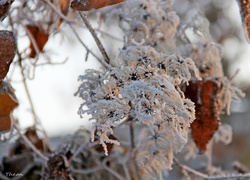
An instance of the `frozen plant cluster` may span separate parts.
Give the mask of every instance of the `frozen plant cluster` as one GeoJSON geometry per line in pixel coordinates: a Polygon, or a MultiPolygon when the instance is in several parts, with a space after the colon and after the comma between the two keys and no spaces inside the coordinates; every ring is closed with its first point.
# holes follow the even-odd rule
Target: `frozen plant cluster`
{"type": "MultiPolygon", "coordinates": [[[[76,94],[84,100],[79,110],[80,115],[86,113],[91,115],[90,120],[93,120],[92,137],[92,141],[101,144],[107,156],[115,152],[114,148],[110,153],[108,150],[108,144],[120,145],[121,143],[118,137],[114,132],[116,128],[124,126],[136,129],[138,136],[132,138],[132,144],[136,161],[141,171],[150,174],[154,173],[158,174],[164,170],[171,169],[173,162],[174,154],[181,151],[183,147],[188,141],[188,134],[190,125],[195,118],[195,110],[194,103],[184,95],[183,88],[187,85],[189,81],[197,81],[207,77],[212,78],[223,84],[222,104],[228,105],[233,97],[237,97],[241,95],[241,91],[231,85],[230,81],[224,77],[221,65],[220,47],[212,41],[208,30],[209,22],[199,13],[194,14],[189,22],[181,22],[179,17],[173,9],[171,0],[128,0],[119,7],[106,14],[106,20],[117,20],[119,27],[124,31],[124,43],[123,47],[120,51],[119,57],[113,61],[120,62],[119,67],[112,67],[103,71],[89,70],[83,75],[78,78],[82,82],[76,94]]],[[[127,136],[133,136],[128,133],[127,136]]]]}
{"type": "Polygon", "coordinates": [[[112,19],[112,17],[119,17],[118,21],[120,28],[125,32],[125,38],[124,47],[131,45],[131,39],[133,39],[139,43],[142,39],[146,42],[143,44],[149,45],[153,47],[159,51],[165,53],[172,53],[175,51],[176,45],[175,45],[177,29],[180,23],[180,19],[176,12],[172,8],[172,0],[154,0],[156,1],[148,0],[127,0],[121,8],[118,8],[109,13],[107,19],[112,19]]]}
{"type": "Polygon", "coordinates": [[[199,73],[193,61],[189,58],[184,58],[176,53],[165,53],[175,47],[174,39],[179,22],[179,18],[171,8],[170,1],[137,0],[139,1],[127,1],[121,9],[115,10],[108,15],[113,16],[119,12],[121,26],[128,26],[122,28],[125,33],[125,37],[124,48],[120,51],[119,60],[122,62],[120,67],[113,67],[109,70],[101,72],[94,70],[88,70],[85,75],[78,77],[82,82],[76,94],[83,98],[84,102],[79,110],[80,115],[87,113],[92,116],[90,120],[94,120],[92,132],[92,141],[98,141],[103,147],[107,156],[108,154],[107,143],[119,145],[119,139],[114,139],[112,135],[116,136],[113,129],[119,126],[131,126],[135,127],[139,126],[140,132],[139,138],[135,138],[135,147],[137,151],[136,159],[138,163],[139,167],[150,173],[154,172],[158,173],[165,169],[170,169],[173,162],[174,153],[178,153],[187,142],[187,135],[190,124],[195,118],[194,102],[186,98],[181,90],[180,86],[187,83],[193,77],[199,79],[199,73]]]}
{"type": "Polygon", "coordinates": [[[181,150],[183,146],[187,141],[187,136],[188,128],[195,117],[194,104],[188,99],[186,99],[179,88],[179,84],[187,83],[191,76],[191,72],[196,72],[195,66],[191,59],[185,59],[176,55],[168,55],[160,53],[150,46],[144,46],[140,44],[134,44],[121,51],[121,59],[127,63],[119,68],[112,68],[110,71],[101,73],[93,70],[87,71],[86,75],[80,76],[80,80],[84,82],[79,86],[78,94],[85,100],[79,114],[86,113],[93,115],[91,119],[96,120],[93,126],[92,137],[93,142],[95,134],[105,150],[106,155],[108,155],[106,143],[110,143],[119,144],[119,142],[108,137],[113,134],[113,129],[121,124],[134,126],[139,125],[143,126],[142,135],[139,139],[137,146],[139,154],[137,155],[139,161],[146,166],[149,164],[154,163],[154,159],[163,160],[163,162],[170,169],[172,162],[173,153],[181,150]],[[84,110],[84,105],[88,105],[88,109],[84,110]]]}

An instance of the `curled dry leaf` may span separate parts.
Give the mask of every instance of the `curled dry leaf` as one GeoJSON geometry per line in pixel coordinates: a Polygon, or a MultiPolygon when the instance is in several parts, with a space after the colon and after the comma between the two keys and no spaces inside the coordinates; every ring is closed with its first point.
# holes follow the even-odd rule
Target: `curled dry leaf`
{"type": "Polygon", "coordinates": [[[4,30],[0,30],[0,85],[1,85],[3,80],[7,74],[9,69],[9,67],[14,58],[17,47],[16,46],[16,40],[14,35],[13,32],[8,31],[4,30]]]}
{"type": "Polygon", "coordinates": [[[14,109],[18,104],[13,91],[10,85],[4,82],[0,86],[0,133],[2,133],[10,130],[12,126],[12,123],[11,114],[14,109]]]}
{"type": "Polygon", "coordinates": [[[33,58],[34,58],[38,55],[37,54],[36,48],[35,48],[31,38],[33,38],[35,42],[38,49],[37,49],[39,52],[43,50],[43,48],[47,42],[49,38],[49,34],[45,32],[44,32],[37,26],[31,25],[27,25],[26,27],[29,31],[31,33],[32,37],[28,37],[30,38],[30,53],[28,57],[33,58]]]}
{"type": "Polygon", "coordinates": [[[7,15],[10,7],[14,0],[0,0],[0,21],[3,21],[4,19],[7,15]]]}
{"type": "Polygon", "coordinates": [[[70,5],[71,8],[75,10],[82,11],[89,11],[94,9],[98,9],[111,5],[117,4],[125,1],[123,0],[86,0],[88,1],[84,0],[71,0],[70,5]]]}
{"type": "Polygon", "coordinates": [[[185,95],[192,100],[195,104],[196,118],[191,125],[192,136],[194,141],[196,145],[199,149],[201,154],[206,151],[206,147],[209,142],[218,128],[220,124],[220,119],[219,115],[222,107],[220,99],[221,94],[222,90],[222,85],[218,78],[210,79],[212,78],[205,78],[201,81],[195,80],[190,82],[186,88],[185,95]]]}

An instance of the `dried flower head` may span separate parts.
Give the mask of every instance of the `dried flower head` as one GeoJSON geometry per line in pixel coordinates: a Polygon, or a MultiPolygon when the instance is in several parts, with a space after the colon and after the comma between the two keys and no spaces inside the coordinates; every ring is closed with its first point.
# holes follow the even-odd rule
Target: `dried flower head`
{"type": "MultiPolygon", "coordinates": [[[[131,124],[143,126],[142,134],[136,146],[140,151],[149,153],[153,157],[156,151],[160,154],[165,156],[165,158],[172,157],[169,153],[179,152],[187,141],[188,128],[195,117],[194,104],[189,100],[185,98],[178,87],[178,85],[188,82],[193,74],[197,74],[197,70],[190,59],[184,59],[180,56],[163,54],[151,47],[142,45],[138,43],[121,50],[120,57],[124,63],[120,68],[113,68],[104,74],[96,71],[88,71],[86,75],[80,78],[83,82],[79,89],[77,94],[84,98],[88,109],[83,110],[82,106],[78,112],[91,114],[93,119],[96,121],[93,125],[92,136],[92,142],[97,138],[104,148],[106,156],[108,154],[106,143],[113,143],[119,145],[119,141],[108,138],[114,133],[113,129],[124,122],[131,124]],[[159,141],[154,146],[152,142],[158,140],[151,137],[159,137],[159,141]],[[155,132],[158,135],[150,135],[145,131],[155,132]],[[96,80],[90,80],[91,72],[93,77],[96,77],[96,80]]],[[[143,161],[138,164],[144,163],[149,161],[143,161]]],[[[166,166],[171,168],[171,163],[166,166]]],[[[173,162],[170,158],[167,162],[173,162]]],[[[140,157],[136,159],[140,162],[140,157]]]]}

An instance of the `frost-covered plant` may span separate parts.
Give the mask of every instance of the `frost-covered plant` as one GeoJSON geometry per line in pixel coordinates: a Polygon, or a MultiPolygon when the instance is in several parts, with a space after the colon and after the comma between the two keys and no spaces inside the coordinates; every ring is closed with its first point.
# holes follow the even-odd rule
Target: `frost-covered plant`
{"type": "Polygon", "coordinates": [[[109,71],[99,72],[90,70],[84,75],[79,78],[83,82],[79,88],[77,94],[83,98],[84,102],[79,111],[80,114],[87,113],[92,115],[91,119],[94,120],[92,132],[92,141],[98,140],[103,147],[108,156],[107,143],[113,143],[119,145],[119,141],[109,137],[114,134],[114,128],[121,125],[126,125],[135,127],[140,126],[140,134],[136,141],[135,147],[137,151],[136,159],[141,168],[150,173],[154,172],[158,173],[165,169],[170,169],[173,162],[174,153],[179,152],[186,143],[188,130],[191,122],[195,119],[194,104],[188,99],[186,99],[180,88],[181,85],[187,84],[191,77],[199,78],[199,73],[195,66],[194,62],[189,58],[184,58],[177,53],[173,54],[169,54],[163,53],[173,51],[175,36],[179,22],[178,17],[171,8],[169,1],[127,1],[121,11],[117,11],[110,13],[112,14],[120,12],[120,24],[127,23],[128,29],[122,27],[125,32],[125,43],[124,47],[120,52],[119,61],[122,62],[120,67],[113,67],[109,71]],[[157,43],[162,44],[158,48],[157,43]],[[143,26],[146,29],[140,30],[143,26]]]}
{"type": "Polygon", "coordinates": [[[148,167],[147,171],[156,170],[159,172],[167,167],[169,169],[172,163],[173,153],[179,152],[187,141],[187,135],[190,124],[195,119],[194,105],[190,100],[185,98],[178,87],[182,83],[187,83],[191,77],[191,73],[197,71],[191,59],[185,59],[176,55],[168,55],[160,53],[150,46],[144,46],[140,44],[136,44],[121,51],[121,57],[125,64],[118,68],[113,68],[109,71],[105,73],[99,73],[98,78],[92,82],[89,78],[89,72],[94,78],[97,73],[94,71],[88,71],[87,75],[79,77],[83,83],[79,89],[78,94],[85,99],[84,105],[88,106],[87,110],[80,109],[81,114],[86,112],[92,115],[92,119],[96,120],[93,126],[92,135],[92,141],[94,141],[94,135],[97,135],[100,142],[105,150],[105,154],[108,155],[107,147],[106,143],[110,143],[119,144],[119,142],[108,137],[113,134],[113,128],[125,123],[127,125],[141,125],[142,129],[142,137],[137,139],[138,143],[137,147],[139,152],[137,157],[138,163],[148,167]],[[158,156],[166,157],[165,166],[160,166],[163,168],[152,169],[152,164],[156,163],[154,159],[163,159],[158,156]],[[145,152],[149,156],[144,156],[145,152]]]}
{"type": "Polygon", "coordinates": [[[177,32],[177,28],[180,22],[179,16],[176,13],[172,8],[172,1],[166,0],[154,0],[156,1],[148,0],[137,0],[135,1],[131,0],[127,0],[121,8],[116,9],[107,15],[109,17],[119,17],[119,20],[118,20],[120,28],[124,31],[125,35],[125,41],[124,46],[128,46],[131,42],[132,38],[139,43],[143,38],[145,41],[144,45],[149,45],[160,51],[165,53],[172,52],[176,48],[175,41],[176,41],[175,36],[177,32]]]}
{"type": "Polygon", "coordinates": [[[82,82],[76,94],[83,98],[84,102],[79,109],[79,115],[86,113],[91,115],[90,120],[94,120],[92,130],[92,141],[100,143],[104,149],[106,157],[107,156],[116,152],[108,152],[108,144],[120,145],[121,142],[114,132],[116,127],[125,126],[129,126],[137,130],[138,136],[132,138],[135,157],[136,162],[142,172],[151,174],[154,173],[158,174],[167,169],[171,169],[173,162],[174,154],[181,151],[183,147],[188,141],[188,134],[190,125],[195,118],[195,107],[193,102],[185,97],[182,88],[190,83],[189,81],[199,81],[207,77],[220,81],[223,85],[223,90],[220,97],[223,105],[220,110],[229,104],[232,97],[237,97],[242,95],[238,89],[232,86],[230,82],[224,77],[221,64],[220,47],[210,38],[208,21],[200,14],[195,14],[191,22],[183,22],[180,25],[180,20],[177,14],[172,8],[172,1],[168,0],[128,0],[120,7],[106,14],[108,20],[118,17],[117,21],[124,34],[124,45],[120,52],[119,57],[115,61],[120,62],[119,67],[113,67],[108,70],[99,71],[93,70],[86,71],[86,74],[79,77],[82,82]]]}

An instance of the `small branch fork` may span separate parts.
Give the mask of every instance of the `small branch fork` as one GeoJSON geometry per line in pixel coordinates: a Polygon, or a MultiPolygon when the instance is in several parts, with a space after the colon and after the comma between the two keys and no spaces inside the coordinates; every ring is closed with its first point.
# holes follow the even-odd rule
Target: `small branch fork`
{"type": "Polygon", "coordinates": [[[79,13],[79,14],[81,18],[84,22],[86,26],[92,35],[98,47],[104,58],[106,62],[106,63],[110,64],[110,60],[101,42],[97,36],[94,29],[93,28],[87,18],[85,14],[80,12],[79,13]]]}
{"type": "Polygon", "coordinates": [[[86,50],[87,52],[92,54],[92,56],[94,56],[105,68],[110,69],[109,65],[104,61],[101,59],[87,47],[87,46],[81,39],[75,30],[69,22],[68,24],[69,26],[75,35],[77,39],[86,50]]]}
{"type": "MultiPolygon", "coordinates": [[[[35,110],[33,101],[29,90],[27,80],[25,76],[25,70],[24,68],[21,54],[18,49],[17,50],[16,55],[17,53],[17,59],[18,57],[17,61],[19,64],[21,71],[22,81],[24,82],[22,82],[24,86],[25,92],[27,96],[30,106],[32,115],[33,115],[34,121],[34,126],[39,125],[40,125],[41,128],[45,139],[47,140],[48,138],[47,134],[42,125],[41,124],[40,120],[39,120],[35,110]]],[[[14,26],[14,24],[11,17],[9,17],[11,26],[13,30],[15,29],[14,26]]]]}
{"type": "Polygon", "coordinates": [[[45,2],[53,9],[55,13],[60,16],[61,20],[62,19],[69,25],[76,37],[86,50],[87,52],[92,54],[105,68],[110,69],[110,60],[101,42],[97,36],[94,29],[93,28],[87,18],[85,14],[79,12],[81,19],[82,19],[89,30],[102,54],[104,58],[104,61],[99,58],[98,57],[97,55],[90,50],[80,38],[76,31],[74,29],[72,25],[72,23],[75,23],[75,21],[70,20],[65,16],[55,7],[53,3],[52,3],[48,0],[42,0],[45,2]]]}
{"type": "Polygon", "coordinates": [[[234,179],[249,179],[250,177],[250,173],[242,174],[231,174],[223,176],[208,176],[208,175],[195,170],[185,165],[178,163],[180,162],[176,159],[174,159],[174,161],[176,164],[182,171],[191,173],[197,176],[207,180],[217,180],[234,179]]]}

